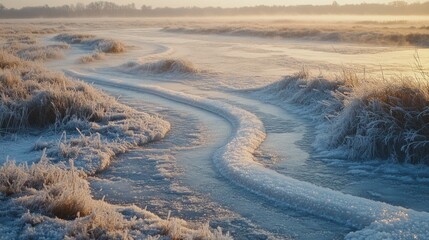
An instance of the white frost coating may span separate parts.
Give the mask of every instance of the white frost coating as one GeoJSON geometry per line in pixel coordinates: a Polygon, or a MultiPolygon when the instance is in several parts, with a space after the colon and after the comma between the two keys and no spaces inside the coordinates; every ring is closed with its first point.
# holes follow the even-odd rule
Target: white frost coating
{"type": "Polygon", "coordinates": [[[427,212],[414,212],[400,212],[394,216],[382,220],[378,220],[374,222],[369,226],[359,231],[353,232],[348,234],[345,239],[350,240],[360,240],[369,239],[374,240],[397,239],[428,239],[429,235],[429,220],[427,212]]]}
{"type": "Polygon", "coordinates": [[[109,83],[96,78],[78,74],[69,71],[68,74],[116,87],[125,88],[142,91],[206,110],[221,116],[228,120],[235,129],[229,142],[215,153],[214,161],[223,176],[257,194],[264,196],[296,209],[329,219],[362,230],[347,235],[348,239],[399,238],[417,237],[415,239],[429,239],[429,214],[425,212],[420,212],[342,193],[288,177],[269,169],[254,161],[253,153],[263,141],[265,137],[264,125],[256,116],[249,112],[226,103],[152,86],[135,86],[124,84],[109,83]]]}

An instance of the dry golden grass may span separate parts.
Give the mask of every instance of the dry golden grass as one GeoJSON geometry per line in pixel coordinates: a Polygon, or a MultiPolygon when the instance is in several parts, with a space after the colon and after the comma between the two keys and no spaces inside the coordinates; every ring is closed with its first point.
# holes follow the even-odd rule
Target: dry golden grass
{"type": "Polygon", "coordinates": [[[6,52],[4,50],[0,50],[0,68],[3,69],[9,69],[18,67],[23,65],[23,63],[20,58],[6,52]]]}
{"type": "Polygon", "coordinates": [[[63,165],[53,165],[43,156],[40,162],[29,166],[25,164],[17,165],[10,160],[0,168],[0,192],[13,197],[15,202],[30,209],[33,213],[27,212],[22,218],[27,222],[33,224],[39,224],[52,222],[63,227],[56,231],[64,231],[65,238],[90,239],[131,239],[130,232],[135,230],[135,237],[139,238],[146,236],[145,231],[157,235],[165,236],[171,239],[200,239],[229,240],[233,238],[227,233],[223,234],[220,228],[212,231],[206,223],[199,228],[193,229],[183,220],[168,217],[168,219],[164,220],[149,212],[135,207],[125,207],[126,212],[134,212],[132,217],[125,217],[119,208],[100,200],[93,200],[85,174],[76,170],[72,164],[69,170],[63,165]],[[60,217],[61,221],[55,220],[60,217]]]}
{"type": "Polygon", "coordinates": [[[40,163],[34,164],[30,167],[25,164],[16,165],[15,162],[9,161],[4,164],[0,169],[0,191],[9,195],[22,193],[25,194],[17,199],[18,202],[32,209],[39,210],[49,215],[55,216],[64,219],[75,218],[79,213],[82,217],[88,215],[91,211],[89,204],[92,200],[89,187],[88,182],[83,179],[84,173],[78,171],[72,167],[69,172],[64,165],[54,165],[49,163],[43,155],[40,163]]]}
{"type": "Polygon", "coordinates": [[[38,64],[20,59],[11,54],[1,51],[0,56],[0,128],[4,131],[17,131],[24,128],[33,127],[46,127],[58,121],[62,121],[76,117],[80,119],[86,119],[90,121],[100,121],[112,105],[113,99],[82,82],[73,81],[67,78],[61,73],[49,72],[38,64]]]}
{"type": "Polygon", "coordinates": [[[104,47],[102,44],[100,47],[103,52],[108,53],[121,53],[126,51],[126,47],[125,46],[122,42],[110,40],[104,43],[104,47]]]}
{"type": "Polygon", "coordinates": [[[45,46],[41,46],[35,45],[28,47],[19,47],[23,49],[17,51],[17,55],[22,59],[36,61],[34,60],[39,60],[43,61],[51,59],[59,59],[63,58],[63,51],[70,48],[71,47],[67,44],[61,44],[51,45],[45,46]]]}

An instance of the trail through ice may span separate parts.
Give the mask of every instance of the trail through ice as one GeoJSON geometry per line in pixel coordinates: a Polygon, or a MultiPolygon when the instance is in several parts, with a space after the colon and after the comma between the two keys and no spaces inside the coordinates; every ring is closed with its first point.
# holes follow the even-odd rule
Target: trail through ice
{"type": "Polygon", "coordinates": [[[99,78],[68,71],[69,75],[95,82],[121,88],[136,89],[194,107],[206,110],[225,118],[233,127],[233,133],[228,143],[217,151],[214,157],[214,162],[220,173],[231,181],[255,193],[295,209],[300,210],[362,230],[348,234],[346,238],[354,239],[365,238],[383,239],[396,236],[400,233],[406,237],[415,237],[423,239],[429,237],[429,214],[425,212],[420,212],[342,193],[327,188],[323,188],[310,183],[297,180],[273,171],[254,161],[253,153],[260,145],[264,141],[265,133],[263,124],[254,114],[226,103],[150,85],[135,85],[108,83],[99,78]]]}

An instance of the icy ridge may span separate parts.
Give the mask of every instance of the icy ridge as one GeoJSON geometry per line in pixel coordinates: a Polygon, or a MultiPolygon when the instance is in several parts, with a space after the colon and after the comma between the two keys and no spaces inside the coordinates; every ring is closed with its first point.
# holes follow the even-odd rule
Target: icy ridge
{"type": "Polygon", "coordinates": [[[155,86],[145,85],[136,86],[128,84],[107,82],[98,78],[68,71],[69,75],[93,81],[103,85],[108,85],[116,87],[142,91],[212,112],[228,120],[233,125],[234,130],[228,143],[217,151],[214,157],[214,161],[221,174],[233,182],[253,192],[291,207],[362,230],[348,234],[347,239],[382,239],[388,237],[416,238],[424,239],[429,237],[429,213],[416,211],[346,194],[326,188],[320,187],[310,183],[297,180],[268,169],[254,161],[253,153],[265,139],[265,133],[263,124],[254,114],[226,103],[170,90],[155,86]]]}

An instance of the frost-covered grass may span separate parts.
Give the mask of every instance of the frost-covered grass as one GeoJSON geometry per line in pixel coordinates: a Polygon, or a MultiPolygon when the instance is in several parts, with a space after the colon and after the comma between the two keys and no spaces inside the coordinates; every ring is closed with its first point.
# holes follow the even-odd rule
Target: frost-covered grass
{"type": "Polygon", "coordinates": [[[105,58],[105,54],[102,52],[98,52],[98,51],[96,52],[88,55],[82,56],[79,60],[80,62],[85,64],[86,63],[90,63],[95,61],[104,59],[105,58]]]}
{"type": "Polygon", "coordinates": [[[3,134],[10,133],[22,133],[30,129],[42,130],[49,127],[53,131],[65,131],[79,136],[69,138],[65,137],[59,142],[52,143],[48,146],[50,155],[60,156],[66,162],[70,159],[75,159],[77,167],[82,167],[85,171],[92,174],[106,168],[109,164],[112,157],[127,150],[131,147],[139,145],[162,138],[169,129],[169,124],[158,117],[139,112],[119,103],[113,98],[95,89],[88,84],[65,77],[63,73],[50,72],[37,64],[22,60],[8,53],[0,52],[0,83],[0,129],[3,134]]]}
{"type": "Polygon", "coordinates": [[[400,162],[413,163],[422,163],[429,164],[429,85],[427,85],[428,78],[421,81],[414,79],[396,79],[396,80],[384,82],[382,81],[365,84],[354,91],[344,102],[344,108],[340,113],[333,123],[330,129],[331,134],[328,143],[330,147],[334,147],[345,146],[352,151],[348,155],[352,158],[391,158],[400,162]]]}
{"type": "Polygon", "coordinates": [[[196,74],[202,72],[196,67],[195,67],[193,63],[187,60],[181,59],[165,59],[152,62],[146,62],[142,63],[138,62],[129,62],[117,68],[121,71],[134,73],[147,74],[174,74],[175,76],[180,75],[189,75],[196,74]]]}
{"type": "Polygon", "coordinates": [[[61,28],[47,28],[33,27],[23,24],[17,24],[12,27],[7,24],[1,24],[0,37],[1,50],[11,54],[13,54],[25,60],[37,61],[45,61],[51,59],[58,59],[62,58],[65,50],[69,49],[69,45],[65,43],[45,46],[39,43],[38,37],[48,34],[57,33],[65,30],[61,28]]]}
{"type": "Polygon", "coordinates": [[[100,121],[111,108],[110,104],[115,100],[84,83],[73,81],[67,78],[61,73],[51,72],[44,69],[39,65],[32,62],[23,61],[12,55],[5,52],[0,52],[0,93],[1,97],[0,102],[0,130],[9,132],[17,131],[31,127],[45,127],[55,123],[65,122],[73,118],[84,119],[91,121],[100,121]]]}
{"type": "Polygon", "coordinates": [[[324,119],[318,141],[321,145],[330,149],[337,148],[345,148],[348,157],[354,159],[371,159],[375,158],[390,159],[400,162],[419,164],[429,164],[429,77],[424,71],[413,77],[395,77],[391,79],[382,78],[367,79],[349,71],[345,71],[340,75],[334,78],[312,77],[304,70],[294,76],[289,76],[258,91],[267,98],[274,98],[300,105],[305,106],[305,113],[317,114],[320,119],[324,119]]]}
{"type": "Polygon", "coordinates": [[[324,29],[321,30],[316,28],[300,29],[286,27],[279,29],[267,27],[263,28],[259,26],[249,27],[232,27],[218,26],[213,28],[199,27],[189,27],[191,28],[179,27],[175,28],[169,27],[162,29],[167,32],[175,32],[195,34],[214,34],[240,36],[253,36],[268,38],[302,39],[314,41],[323,41],[344,42],[370,44],[401,46],[416,46],[429,47],[429,34],[423,33],[415,33],[403,34],[398,32],[394,33],[373,32],[339,31],[324,29]]]}
{"type": "Polygon", "coordinates": [[[63,43],[64,44],[60,44],[45,46],[33,46],[26,48],[23,49],[17,52],[17,55],[21,58],[27,60],[39,60],[58,59],[63,58],[63,51],[70,48],[71,47],[67,44],[63,43]]]}
{"type": "Polygon", "coordinates": [[[48,155],[60,161],[67,161],[73,158],[78,169],[82,169],[87,173],[94,174],[107,168],[110,164],[112,158],[119,154],[127,151],[131,148],[162,139],[170,129],[170,124],[158,117],[135,111],[129,109],[122,114],[111,115],[109,119],[100,123],[88,122],[75,119],[62,126],[67,131],[74,132],[77,125],[81,130],[77,129],[79,136],[74,136],[68,137],[64,132],[59,142],[51,142],[45,143],[44,147],[48,148],[48,155]]]}
{"type": "Polygon", "coordinates": [[[0,191],[8,195],[23,195],[16,199],[21,204],[26,206],[30,209],[36,210],[50,216],[55,216],[64,219],[71,219],[80,215],[85,216],[91,213],[90,207],[91,199],[89,186],[87,181],[78,175],[86,176],[83,172],[77,170],[72,166],[70,171],[67,170],[65,165],[61,164],[58,165],[50,164],[44,154],[40,162],[29,167],[25,164],[17,165],[12,161],[6,162],[0,169],[0,191]]]}
{"type": "Polygon", "coordinates": [[[27,213],[23,212],[21,218],[13,224],[18,224],[18,229],[14,232],[14,226],[10,226],[8,233],[10,238],[51,238],[104,239],[138,239],[149,238],[150,236],[167,237],[171,239],[232,239],[228,234],[223,234],[220,228],[213,231],[206,224],[199,227],[189,226],[185,221],[175,218],[168,218],[164,220],[149,212],[134,206],[122,207],[111,205],[102,200],[93,200],[85,173],[74,168],[72,163],[68,169],[65,165],[53,165],[47,157],[43,155],[41,161],[30,166],[23,164],[17,165],[12,161],[6,162],[0,169],[0,192],[7,195],[11,198],[6,204],[3,198],[1,202],[15,209],[17,205],[25,208],[21,211],[28,209],[27,213]]]}
{"type": "Polygon", "coordinates": [[[343,19],[337,17],[335,18],[326,17],[318,20],[311,21],[307,19],[303,19],[298,16],[292,17],[288,16],[288,19],[272,19],[268,18],[248,19],[244,18],[240,19],[204,20],[192,22],[180,21],[166,24],[162,31],[192,34],[204,34],[221,35],[244,36],[267,38],[300,39],[312,41],[343,42],[363,44],[374,44],[386,46],[412,46],[429,47],[429,35],[426,30],[425,26],[417,26],[420,24],[426,24],[427,22],[409,21],[353,21],[343,19]]]}
{"type": "Polygon", "coordinates": [[[125,44],[119,41],[111,39],[106,39],[96,38],[96,36],[87,34],[71,34],[66,33],[58,35],[53,39],[60,41],[65,42],[69,44],[81,44],[91,48],[91,49],[99,51],[106,53],[121,53],[126,51],[126,47],[125,44]]]}
{"type": "Polygon", "coordinates": [[[125,44],[117,40],[109,39],[98,38],[94,35],[88,34],[78,34],[64,33],[56,36],[53,38],[57,41],[63,42],[66,44],[79,44],[91,49],[93,52],[89,54],[83,56],[79,58],[78,62],[85,64],[90,63],[96,61],[105,59],[106,55],[107,54],[111,53],[115,54],[125,52],[127,49],[125,44]]]}

